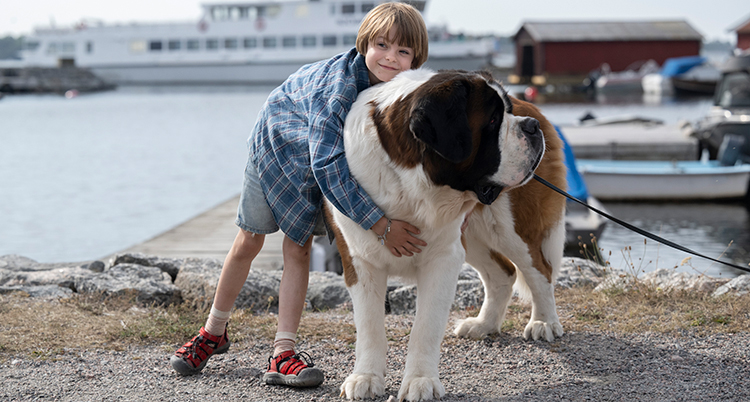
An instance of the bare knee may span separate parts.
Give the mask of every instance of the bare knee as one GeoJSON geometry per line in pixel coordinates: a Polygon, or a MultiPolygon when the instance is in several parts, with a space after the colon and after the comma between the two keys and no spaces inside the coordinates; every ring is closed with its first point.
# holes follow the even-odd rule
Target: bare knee
{"type": "Polygon", "coordinates": [[[253,260],[261,250],[264,243],[265,235],[250,232],[240,229],[235,239],[229,254],[239,260],[253,260]]]}
{"type": "Polygon", "coordinates": [[[283,254],[285,260],[290,259],[293,261],[304,263],[304,262],[309,261],[312,242],[312,235],[310,238],[303,246],[299,245],[289,238],[290,237],[285,236],[283,242],[283,254]]]}

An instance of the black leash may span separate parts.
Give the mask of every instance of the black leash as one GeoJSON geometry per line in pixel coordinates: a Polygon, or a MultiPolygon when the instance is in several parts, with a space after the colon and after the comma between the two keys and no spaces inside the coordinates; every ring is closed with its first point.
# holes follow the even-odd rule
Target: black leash
{"type": "Polygon", "coordinates": [[[589,205],[586,203],[572,196],[535,174],[534,179],[562,195],[584,206],[602,216],[620,225],[645,237],[649,238],[665,245],[684,252],[722,264],[750,273],[750,268],[719,260],[696,252],[690,249],[644,230],[610,215],[589,205]]]}

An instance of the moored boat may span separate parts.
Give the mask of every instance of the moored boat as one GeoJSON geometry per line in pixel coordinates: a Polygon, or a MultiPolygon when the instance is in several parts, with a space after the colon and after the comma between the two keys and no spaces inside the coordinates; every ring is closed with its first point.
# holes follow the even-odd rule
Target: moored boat
{"type": "MultiPolygon", "coordinates": [[[[72,65],[89,69],[102,79],[118,84],[278,84],[304,64],[327,58],[350,49],[354,46],[359,25],[365,14],[383,0],[355,0],[343,3],[332,0],[297,0],[293,1],[249,0],[244,2],[203,4],[203,17],[194,22],[111,25],[96,23],[82,23],[73,28],[43,28],[26,38],[22,56],[26,65],[48,67],[72,65]]],[[[494,51],[494,38],[468,38],[461,35],[451,35],[443,28],[430,29],[430,56],[426,66],[436,69],[449,68],[478,69],[488,64],[494,51]]],[[[428,1],[408,1],[423,13],[428,1]]]]}
{"type": "Polygon", "coordinates": [[[641,84],[644,92],[648,94],[666,95],[679,94],[713,94],[721,74],[719,70],[704,57],[700,56],[686,56],[667,59],[658,73],[648,74],[642,78],[641,84]]]}
{"type": "Polygon", "coordinates": [[[742,154],[750,157],[750,53],[745,53],[729,58],[722,67],[722,76],[715,93],[712,107],[704,118],[691,126],[691,135],[698,139],[700,147],[708,150],[711,159],[717,158],[721,145],[725,140],[725,135],[733,135],[742,138],[745,144],[741,146],[742,154]]]}
{"type": "Polygon", "coordinates": [[[687,161],[644,161],[622,160],[578,160],[577,167],[587,184],[590,194],[602,200],[653,201],[741,199],[747,195],[750,178],[750,164],[742,164],[726,166],[715,160],[687,161]]]}
{"type": "MultiPolygon", "coordinates": [[[[605,218],[588,209],[584,206],[567,199],[565,217],[566,239],[565,247],[566,253],[576,256],[580,256],[582,244],[588,245],[593,239],[600,239],[607,222],[605,218]]],[[[576,168],[577,163],[572,149],[560,128],[556,126],[556,130],[564,145],[565,164],[567,169],[566,179],[567,183],[567,192],[574,197],[600,210],[606,209],[594,196],[590,195],[586,182],[576,168]]],[[[595,246],[589,249],[593,253],[599,253],[595,246]]],[[[598,254],[587,256],[602,259],[598,254]]]]}

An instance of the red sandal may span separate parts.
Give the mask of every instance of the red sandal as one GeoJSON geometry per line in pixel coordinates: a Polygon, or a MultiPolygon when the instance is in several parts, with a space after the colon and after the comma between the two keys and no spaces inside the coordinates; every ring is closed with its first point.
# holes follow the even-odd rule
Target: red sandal
{"type": "Polygon", "coordinates": [[[216,354],[226,353],[230,345],[226,328],[222,337],[211,335],[202,326],[198,335],[194,337],[188,342],[178,349],[170,359],[170,362],[175,371],[182,375],[191,375],[199,373],[205,366],[209,358],[216,354]]]}
{"type": "Polygon", "coordinates": [[[291,350],[282,353],[275,357],[269,357],[269,362],[268,369],[263,378],[264,382],[269,385],[284,385],[294,387],[316,387],[323,383],[324,379],[323,373],[320,369],[314,368],[314,364],[311,357],[307,353],[303,352],[298,354],[291,350]]]}

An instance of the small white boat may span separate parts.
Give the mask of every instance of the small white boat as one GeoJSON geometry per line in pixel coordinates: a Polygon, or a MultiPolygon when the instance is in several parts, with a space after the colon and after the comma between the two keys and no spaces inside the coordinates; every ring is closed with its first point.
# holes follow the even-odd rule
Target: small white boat
{"type": "Polygon", "coordinates": [[[627,91],[642,92],[642,78],[649,74],[657,73],[660,69],[659,64],[650,58],[649,60],[635,62],[630,65],[623,71],[613,72],[608,63],[603,63],[599,69],[601,75],[595,81],[595,86],[597,91],[627,91]]]}
{"type": "Polygon", "coordinates": [[[582,174],[591,195],[601,200],[654,201],[740,199],[748,193],[748,184],[750,180],[750,164],[742,164],[730,166],[721,165],[719,161],[714,160],[688,161],[645,161],[623,160],[584,160],[578,159],[577,164],[578,171],[582,174]]]}

